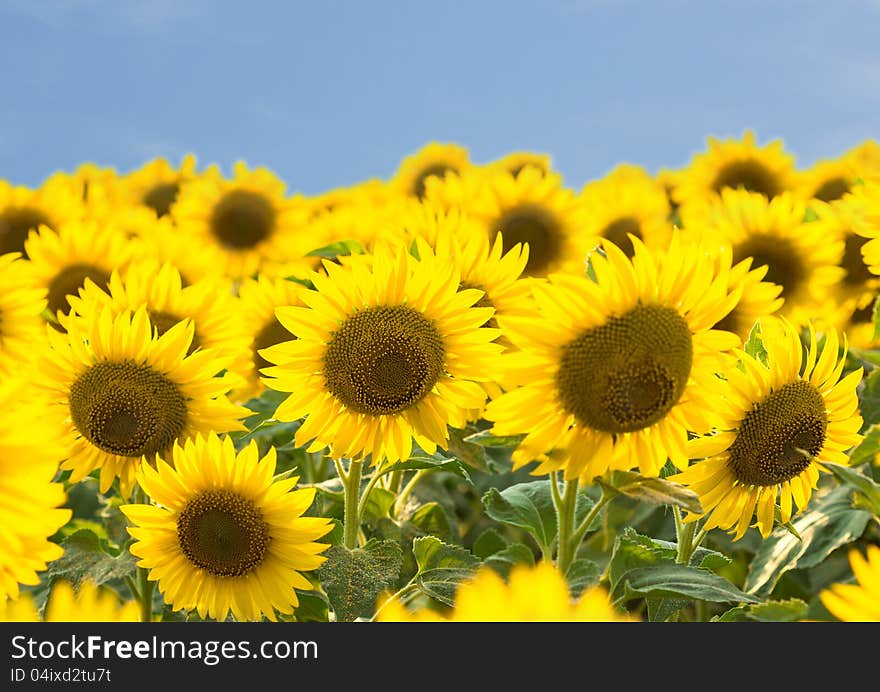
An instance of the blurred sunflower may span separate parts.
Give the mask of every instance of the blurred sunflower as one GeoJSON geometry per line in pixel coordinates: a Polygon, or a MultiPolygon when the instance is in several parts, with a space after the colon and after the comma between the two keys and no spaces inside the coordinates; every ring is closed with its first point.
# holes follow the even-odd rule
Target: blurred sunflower
{"type": "Polygon", "coordinates": [[[842,202],[851,213],[855,233],[868,240],[861,247],[863,259],[872,274],[880,275],[880,179],[876,182],[870,181],[855,187],[851,193],[846,196],[842,202]]]}
{"type": "Polygon", "coordinates": [[[553,565],[547,562],[540,562],[534,566],[520,565],[512,568],[507,582],[489,566],[480,567],[472,578],[460,584],[456,591],[453,606],[444,612],[426,606],[411,611],[397,600],[380,601],[376,622],[635,622],[639,620],[613,606],[605,587],[599,586],[588,587],[576,598],[572,598],[567,581],[553,565]]]}
{"type": "Polygon", "coordinates": [[[316,290],[303,291],[300,298],[308,307],[289,306],[276,309],[277,318],[295,339],[262,350],[260,354],[275,366],[263,369],[267,387],[291,393],[274,414],[282,422],[306,418],[294,437],[298,446],[310,443],[309,452],[331,446],[334,457],[360,458],[371,453],[373,462],[405,460],[410,456],[413,440],[429,454],[448,443],[447,425],[463,427],[468,411],[482,407],[486,395],[479,383],[492,380],[502,346],[492,343],[499,330],[481,327],[495,314],[491,307],[474,307],[483,294],[477,289],[460,289],[460,276],[453,266],[425,250],[418,261],[404,249],[380,245],[372,256],[351,256],[343,266],[325,261],[326,275],[315,273],[312,278],[316,290]]]}
{"type": "Polygon", "coordinates": [[[588,223],[587,210],[581,197],[563,185],[561,176],[556,173],[544,174],[535,167],[527,166],[515,177],[509,173],[487,169],[477,174],[450,178],[449,182],[428,189],[427,200],[445,208],[458,207],[481,226],[483,234],[492,244],[499,233],[504,237],[504,254],[518,244],[528,245],[528,262],[523,274],[527,277],[544,277],[552,272],[583,273],[585,258],[599,239],[582,231],[588,223]]]}
{"type": "Polygon", "coordinates": [[[260,378],[262,369],[273,365],[259,353],[264,349],[294,338],[276,317],[276,309],[288,306],[304,306],[301,295],[306,289],[303,284],[280,277],[269,277],[260,273],[256,278],[244,280],[239,287],[240,314],[243,318],[243,327],[250,340],[243,352],[248,364],[240,371],[244,376],[247,382],[233,393],[233,398],[239,401],[245,401],[260,394],[267,387],[260,378]]]}
{"type": "Polygon", "coordinates": [[[204,173],[182,187],[170,214],[180,233],[185,236],[190,247],[211,248],[219,263],[214,271],[233,279],[239,279],[256,274],[268,259],[279,261],[302,256],[313,249],[312,240],[303,230],[309,215],[308,205],[301,196],[287,196],[285,183],[267,168],[250,169],[240,161],[235,164],[233,179],[227,179],[215,171],[204,173]]]}
{"type": "Polygon", "coordinates": [[[20,252],[27,258],[26,241],[30,233],[44,227],[57,230],[64,222],[80,220],[84,214],[82,191],[79,185],[70,184],[68,179],[55,175],[38,188],[34,189],[24,186],[14,186],[0,178],[0,255],[12,252],[20,252]]]}
{"type": "MultiPolygon", "coordinates": [[[[768,267],[763,280],[781,286],[784,303],[778,313],[796,322],[815,319],[836,285],[845,275],[840,263],[844,250],[844,240],[838,235],[830,235],[829,224],[805,220],[807,202],[798,199],[786,191],[769,200],[763,195],[742,190],[725,190],[703,204],[681,208],[684,229],[693,229],[731,247],[733,262],[738,263],[747,258],[752,258],[752,268],[768,267]]],[[[818,210],[825,204],[814,199],[809,205],[818,210]]]]}
{"type": "Polygon", "coordinates": [[[124,234],[116,228],[102,225],[95,220],[66,223],[56,231],[44,226],[37,232],[32,231],[25,245],[38,285],[46,291],[47,307],[49,318],[53,325],[59,324],[70,311],[69,299],[90,282],[103,291],[107,288],[113,270],[125,267],[131,259],[134,249],[124,234]]]}
{"type": "Polygon", "coordinates": [[[849,561],[856,583],[835,583],[820,592],[819,597],[822,604],[837,620],[845,622],[880,622],[880,545],[867,545],[864,557],[858,549],[851,549],[849,553],[849,561]]]}
{"type": "Polygon", "coordinates": [[[854,155],[850,154],[832,159],[819,160],[805,170],[796,172],[792,189],[795,195],[806,200],[811,200],[815,199],[827,203],[831,203],[842,199],[852,188],[859,176],[857,162],[854,155]]]}
{"type": "Polygon", "coordinates": [[[389,188],[395,193],[401,196],[411,196],[421,200],[425,195],[427,180],[431,178],[441,179],[449,173],[461,173],[472,166],[467,148],[451,143],[429,142],[417,151],[403,158],[389,183],[389,188]]]}
{"type": "Polygon", "coordinates": [[[671,211],[666,193],[662,186],[641,167],[629,164],[620,164],[605,176],[586,184],[580,194],[585,210],[585,223],[582,227],[582,233],[592,237],[602,236],[617,245],[629,258],[634,250],[629,236],[641,239],[647,247],[662,249],[668,244],[672,228],[669,218],[671,211]]]}
{"type": "Polygon", "coordinates": [[[86,579],[80,582],[76,588],[68,581],[56,580],[52,584],[43,615],[39,612],[30,594],[23,594],[17,599],[0,606],[0,622],[136,622],[140,620],[140,605],[135,601],[123,602],[117,594],[108,587],[98,586],[94,581],[86,579]]]}
{"type": "Polygon", "coordinates": [[[22,259],[19,253],[0,254],[0,378],[19,371],[32,361],[40,345],[45,343],[45,321],[41,314],[46,306],[46,291],[38,286],[30,262],[22,259]]]}
{"type": "Polygon", "coordinates": [[[50,347],[31,379],[52,398],[52,407],[67,416],[62,443],[66,452],[62,468],[71,471],[70,481],[75,483],[96,469],[100,469],[100,492],[106,492],[118,477],[122,496],[129,496],[140,462],[168,452],[175,441],[187,439],[200,432],[244,430],[241,420],[251,412],[230,402],[225,394],[239,383],[231,373],[217,375],[225,366],[213,351],[201,349],[187,356],[194,330],[190,319],[171,326],[161,337],[154,333],[146,307],[117,314],[109,305],[85,317],[68,320],[66,336],[50,330],[50,347]]]}
{"type": "Polygon", "coordinates": [[[785,150],[781,140],[775,140],[763,146],[756,144],[754,132],[749,129],[740,140],[732,138],[722,140],[715,137],[707,137],[707,149],[694,155],[686,167],[678,171],[673,197],[680,206],[690,202],[703,200],[726,189],[739,189],[763,195],[767,198],[772,198],[793,187],[795,172],[794,157],[785,150]]]}
{"type": "Polygon", "coordinates": [[[589,482],[609,469],[639,468],[644,475],[657,475],[668,459],[681,469],[687,466],[686,442],[689,432],[708,431],[717,422],[713,413],[719,356],[741,343],[735,334],[711,328],[737,304],[739,292],[730,292],[729,266],[722,272],[707,257],[706,249],[674,233],[667,251],[652,251],[635,237],[632,260],[608,239],[590,259],[597,281],[578,275],[551,275],[546,282],[532,287],[538,309],[529,317],[499,317],[499,326],[520,351],[505,355],[510,377],[522,385],[489,402],[484,415],[497,435],[526,435],[512,455],[515,470],[536,459],[535,475],[564,468],[566,480],[580,477],[589,482]]]}
{"type": "Polygon", "coordinates": [[[856,388],[862,377],[861,368],[840,379],[845,362],[846,341],[843,345],[844,355],[839,357],[839,340],[836,330],[826,331],[824,348],[819,356],[814,329],[810,328],[810,341],[805,361],[799,331],[785,319],[772,317],[760,320],[761,337],[767,353],[767,363],[740,351],[740,366],[727,370],[724,392],[713,404],[728,423],[720,425],[716,434],[695,438],[687,445],[690,458],[701,460],[668,479],[689,487],[698,494],[704,512],[690,514],[684,521],[695,521],[706,516],[705,531],[714,528],[731,529],[735,540],[742,539],[754,516],[761,535],[766,538],[773,529],[777,496],[780,520],[784,524],[807,506],[825,462],[848,463],[846,451],[862,440],[859,431],[862,424],[856,388]]]}
{"type": "Polygon", "coordinates": [[[212,433],[173,446],[171,464],[160,458],[156,466],[142,465],[137,481],[156,504],[130,504],[120,507],[132,524],[128,530],[135,540],[129,551],[140,559],[137,565],[149,570],[149,579],[155,582],[172,610],[196,610],[200,616],[223,621],[231,613],[236,620],[258,621],[265,617],[275,622],[278,612],[291,614],[300,602],[295,589],[312,590],[314,585],[301,573],[318,568],[327,559],[319,554],[329,545],[315,542],[329,532],[333,525],[330,519],[303,516],[313,503],[315,488],[295,489],[298,477],[275,478],[276,456],[274,446],[261,458],[255,441],[237,453],[231,440],[212,433]]]}
{"type": "Polygon", "coordinates": [[[549,154],[527,151],[514,151],[483,165],[487,168],[496,169],[512,174],[515,178],[526,166],[531,166],[537,168],[543,175],[553,171],[551,156],[549,154]]]}
{"type": "Polygon", "coordinates": [[[118,190],[116,197],[118,204],[129,204],[142,208],[147,208],[157,217],[167,216],[177,199],[182,186],[199,176],[196,171],[196,157],[192,154],[186,154],[178,166],[173,166],[165,157],[158,157],[150,160],[140,167],[119,177],[117,186],[118,190]]]}
{"type": "Polygon", "coordinates": [[[5,375],[0,382],[0,499],[0,604],[7,598],[18,598],[20,584],[35,585],[39,583],[39,572],[46,570],[49,562],[62,556],[63,548],[49,540],[71,517],[72,511],[61,507],[67,499],[63,484],[53,482],[60,462],[67,452],[58,442],[63,424],[60,418],[48,409],[46,402],[36,395],[29,380],[5,375]]]}

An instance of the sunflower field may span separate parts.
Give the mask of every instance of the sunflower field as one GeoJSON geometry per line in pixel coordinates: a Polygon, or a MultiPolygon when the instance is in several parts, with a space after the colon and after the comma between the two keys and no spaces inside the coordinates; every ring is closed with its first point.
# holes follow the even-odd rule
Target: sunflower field
{"type": "Polygon", "coordinates": [[[626,162],[577,189],[568,185],[547,154],[522,150],[482,163],[456,143],[431,142],[403,157],[393,173],[315,195],[298,194],[269,169],[236,162],[232,170],[156,158],[127,173],[85,162],[73,172],[55,172],[36,188],[0,181],[0,621],[278,621],[291,622],[490,621],[880,621],[880,144],[871,140],[803,168],[779,140],[761,144],[749,130],[738,138],[710,138],[684,167],[653,172],[626,162]]]}

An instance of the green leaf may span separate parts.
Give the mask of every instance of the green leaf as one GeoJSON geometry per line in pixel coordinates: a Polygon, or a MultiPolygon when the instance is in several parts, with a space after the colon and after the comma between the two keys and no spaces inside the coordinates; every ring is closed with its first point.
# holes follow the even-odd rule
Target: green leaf
{"type": "Polygon", "coordinates": [[[135,558],[127,551],[115,551],[109,544],[93,531],[84,528],[76,531],[62,540],[60,544],[64,550],[64,555],[48,564],[46,575],[50,581],[56,579],[64,579],[76,585],[83,579],[89,579],[100,585],[113,580],[133,575],[136,571],[135,558]]]}
{"type": "Polygon", "coordinates": [[[784,528],[776,528],[770,536],[762,541],[750,564],[743,588],[748,593],[763,598],[770,594],[781,576],[790,570],[811,567],[820,563],[836,549],[849,543],[861,536],[872,516],[869,512],[852,508],[851,487],[839,486],[820,496],[815,495],[806,511],[792,520],[792,524],[800,536],[800,540],[784,528]]]}
{"type": "Polygon", "coordinates": [[[457,475],[472,483],[471,477],[466,466],[461,460],[454,458],[447,458],[436,454],[432,456],[422,455],[412,456],[408,460],[381,467],[383,475],[398,470],[420,470],[443,471],[457,475]]]}
{"type": "Polygon", "coordinates": [[[880,426],[871,423],[863,433],[864,436],[862,440],[849,454],[849,462],[851,466],[857,466],[864,463],[873,463],[880,451],[880,426]]]}
{"type": "Polygon", "coordinates": [[[755,358],[766,365],[767,361],[767,352],[762,339],[761,325],[760,320],[756,320],[750,331],[743,350],[749,355],[755,358]]]}
{"type": "Polygon", "coordinates": [[[384,488],[374,486],[371,490],[365,504],[362,519],[380,518],[389,516],[390,511],[397,497],[395,493],[384,488]]]}
{"type": "Polygon", "coordinates": [[[603,488],[614,494],[621,494],[642,501],[654,504],[676,506],[696,514],[702,513],[702,507],[698,495],[687,487],[671,481],[655,477],[645,477],[631,471],[613,471],[606,480],[600,477],[596,480],[603,488]]]}
{"type": "Polygon", "coordinates": [[[631,527],[625,527],[622,534],[617,535],[607,571],[610,587],[613,591],[621,581],[625,574],[632,570],[650,566],[655,566],[673,563],[677,552],[675,548],[657,544],[654,539],[639,534],[631,527]]]}
{"type": "Polygon", "coordinates": [[[471,549],[473,554],[479,558],[484,559],[506,548],[508,544],[507,540],[494,528],[490,527],[481,533],[475,540],[471,549]]]}
{"type": "Polygon", "coordinates": [[[504,473],[510,470],[512,466],[510,458],[511,449],[507,448],[492,448],[465,441],[465,438],[473,434],[476,429],[470,426],[464,429],[449,428],[449,441],[447,445],[447,451],[455,457],[474,469],[491,474],[504,473]]]}
{"type": "Polygon", "coordinates": [[[415,584],[422,592],[448,606],[453,606],[455,593],[460,583],[471,579],[474,573],[473,569],[457,568],[443,568],[428,569],[416,576],[415,584]]]}
{"type": "Polygon", "coordinates": [[[306,256],[319,257],[329,259],[334,259],[337,257],[358,254],[364,254],[365,251],[362,245],[356,240],[341,240],[311,251],[306,256]]]}
{"type": "Polygon", "coordinates": [[[370,617],[374,613],[377,598],[383,591],[395,588],[403,563],[403,552],[397,541],[372,539],[361,548],[350,550],[342,546],[333,546],[326,551],[327,559],[317,571],[317,575],[332,607],[337,621],[353,621],[360,617],[370,617]]]}
{"type": "Polygon", "coordinates": [[[639,597],[651,597],[693,599],[718,603],[757,603],[758,599],[742,591],[727,579],[705,569],[677,564],[667,564],[630,569],[621,577],[612,593],[612,597],[617,603],[639,597]]]}
{"type": "Polygon", "coordinates": [[[872,312],[872,320],[874,328],[873,333],[872,341],[875,342],[880,338],[880,298],[874,300],[872,312]]]}
{"type": "Polygon", "coordinates": [[[293,620],[300,622],[327,622],[329,618],[329,601],[326,595],[319,590],[306,590],[296,589],[296,592],[299,604],[295,609],[293,615],[293,620]]]}
{"type": "Polygon", "coordinates": [[[452,527],[446,511],[439,503],[431,501],[421,506],[409,517],[409,522],[419,529],[423,533],[438,537],[447,541],[452,541],[454,538],[452,527]]]}
{"type": "Polygon", "coordinates": [[[855,469],[834,463],[827,462],[822,465],[834,474],[838,479],[852,488],[859,496],[861,506],[870,511],[876,516],[880,518],[880,485],[872,479],[855,469]]]}
{"type": "Polygon", "coordinates": [[[480,562],[478,558],[462,546],[448,544],[433,536],[425,536],[413,540],[413,553],[415,557],[419,573],[436,568],[461,568],[470,569],[476,567],[480,562]]]}
{"type": "Polygon", "coordinates": [[[747,611],[748,617],[752,620],[764,622],[794,622],[803,620],[807,612],[808,604],[802,600],[798,599],[790,599],[782,601],[770,601],[749,606],[747,611]]]}
{"type": "Polygon", "coordinates": [[[490,566],[507,579],[512,568],[518,565],[523,565],[534,566],[535,562],[534,555],[531,549],[527,546],[521,543],[515,543],[504,548],[485,558],[484,564],[490,566]]]}
{"type": "Polygon", "coordinates": [[[866,427],[875,424],[880,423],[880,370],[875,370],[868,375],[859,385],[858,391],[860,404],[859,409],[866,427]]]}
{"type": "Polygon", "coordinates": [[[869,350],[861,349],[850,346],[847,351],[847,355],[856,362],[856,367],[860,366],[864,368],[868,371],[872,371],[880,365],[880,351],[876,350],[869,350]]]}
{"type": "Polygon", "coordinates": [[[584,590],[599,583],[602,571],[599,565],[594,561],[584,558],[580,558],[573,561],[570,565],[565,575],[572,598],[579,598],[584,590]]]}
{"type": "Polygon", "coordinates": [[[598,283],[597,275],[595,274],[595,270],[591,259],[593,253],[598,254],[603,257],[607,256],[601,245],[597,244],[586,254],[584,271],[585,275],[595,283],[598,283]]]}
{"type": "Polygon", "coordinates": [[[526,434],[506,436],[499,436],[495,435],[488,430],[484,430],[479,432],[471,434],[463,438],[465,442],[479,445],[483,447],[508,448],[516,448],[525,437],[526,434]]]}

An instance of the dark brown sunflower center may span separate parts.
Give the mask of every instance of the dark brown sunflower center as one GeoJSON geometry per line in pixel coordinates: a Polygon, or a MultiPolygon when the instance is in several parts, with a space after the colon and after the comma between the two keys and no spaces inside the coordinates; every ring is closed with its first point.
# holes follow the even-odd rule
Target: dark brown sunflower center
{"type": "Polygon", "coordinates": [[[529,257],[523,274],[527,276],[538,276],[544,274],[555,260],[560,256],[562,249],[562,230],[558,222],[550,212],[538,206],[527,205],[515,208],[507,212],[494,224],[490,240],[493,241],[499,230],[503,235],[503,252],[507,252],[518,243],[528,244],[529,257]]]}
{"type": "Polygon", "coordinates": [[[56,315],[59,310],[65,315],[69,313],[70,307],[67,296],[77,295],[80,288],[84,287],[86,279],[91,279],[101,290],[106,290],[110,279],[108,272],[96,266],[83,263],[76,263],[63,268],[51,281],[48,288],[47,305],[52,315],[56,315]]]}
{"type": "Polygon", "coordinates": [[[642,238],[639,221],[633,217],[624,217],[611,222],[600,234],[619,248],[630,258],[634,257],[635,250],[629,235],[630,234],[641,240],[642,238]]]}
{"type": "Polygon", "coordinates": [[[254,365],[258,372],[263,368],[269,367],[275,364],[270,362],[260,355],[259,351],[282,342],[296,339],[297,337],[290,332],[275,318],[274,318],[264,326],[255,337],[253,344],[253,349],[254,365]]]}
{"type": "Polygon", "coordinates": [[[869,301],[865,306],[855,309],[850,316],[849,321],[853,324],[873,324],[874,304],[876,297],[869,301]]]}
{"type": "MultiPolygon", "coordinates": [[[[177,324],[185,319],[179,316],[169,312],[149,310],[148,312],[150,321],[160,337],[177,324]]],[[[198,335],[194,332],[192,341],[187,351],[186,355],[188,356],[195,352],[201,345],[198,335]]]]}
{"type": "Polygon", "coordinates": [[[185,429],[187,421],[187,407],[185,399],[175,384],[148,366],[128,361],[118,362],[99,362],[81,374],[71,387],[69,398],[70,414],[76,429],[95,446],[110,454],[132,457],[166,452],[185,429]]]}
{"type": "Polygon", "coordinates": [[[345,320],[328,345],[324,358],[324,373],[328,390],[354,412],[376,415],[392,414],[408,409],[423,399],[431,390],[443,372],[445,357],[445,351],[442,337],[432,322],[419,312],[406,305],[373,307],[360,311],[345,320]]]}
{"type": "Polygon", "coordinates": [[[435,176],[442,179],[449,172],[457,172],[455,167],[443,164],[436,164],[427,167],[419,173],[413,184],[412,191],[419,199],[425,198],[426,190],[426,182],[430,177],[435,176]]]}
{"type": "Polygon", "coordinates": [[[0,212],[0,255],[12,252],[21,252],[26,258],[25,247],[25,242],[31,230],[38,230],[40,225],[50,226],[49,219],[39,210],[29,207],[9,207],[0,212]]]}
{"type": "Polygon", "coordinates": [[[821,183],[814,193],[813,197],[825,202],[831,202],[842,198],[850,191],[851,187],[849,181],[842,177],[835,177],[821,183]]]}
{"type": "Polygon", "coordinates": [[[748,257],[753,257],[752,269],[767,265],[768,269],[763,281],[774,283],[782,287],[781,296],[789,298],[797,293],[803,284],[807,276],[807,270],[798,252],[787,239],[768,234],[755,234],[733,248],[734,264],[748,257]]]}
{"type": "Polygon", "coordinates": [[[775,485],[794,478],[809,467],[812,458],[819,454],[824,445],[828,421],[824,401],[819,391],[808,382],[800,381],[787,384],[767,397],[748,412],[741,424],[735,440],[729,449],[729,466],[735,478],[744,485],[767,486],[775,485]]]}
{"type": "Polygon", "coordinates": [[[771,199],[783,191],[775,175],[758,159],[749,158],[728,163],[718,173],[712,185],[712,189],[716,192],[720,192],[724,188],[742,188],[751,192],[760,193],[771,199]]]}
{"type": "Polygon", "coordinates": [[[638,306],[621,316],[611,318],[604,325],[588,330],[564,347],[555,382],[564,408],[574,415],[580,424],[608,433],[625,433],[643,429],[659,421],[676,405],[684,390],[691,371],[693,351],[692,336],[687,323],[675,309],[657,305],[638,306]]]}
{"type": "Polygon", "coordinates": [[[851,233],[846,237],[844,253],[841,265],[846,271],[843,281],[847,286],[860,286],[874,278],[876,276],[871,273],[863,259],[862,248],[868,239],[851,233]]]}
{"type": "Polygon", "coordinates": [[[230,490],[220,489],[204,491],[189,501],[179,515],[177,521],[177,533],[179,546],[191,563],[217,577],[238,577],[246,575],[262,563],[266,556],[271,539],[268,525],[265,521],[260,510],[249,500],[230,490]]]}
{"type": "Polygon", "coordinates": [[[274,229],[275,211],[270,201],[260,194],[245,190],[234,190],[225,194],[214,207],[211,218],[211,228],[214,234],[222,244],[234,250],[252,248],[271,235],[274,229]]]}
{"type": "Polygon", "coordinates": [[[159,217],[167,215],[177,198],[179,191],[179,184],[175,182],[157,184],[145,193],[142,199],[143,204],[153,209],[159,217]]]}

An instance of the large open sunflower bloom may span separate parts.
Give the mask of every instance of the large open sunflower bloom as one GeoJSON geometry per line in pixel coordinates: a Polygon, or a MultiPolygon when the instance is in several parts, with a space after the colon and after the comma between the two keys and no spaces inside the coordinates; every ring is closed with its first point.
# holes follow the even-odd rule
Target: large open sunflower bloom
{"type": "Polygon", "coordinates": [[[237,453],[231,440],[210,433],[173,446],[173,466],[160,459],[155,467],[142,465],[137,482],[157,505],[129,504],[120,508],[132,523],[128,530],[135,540],[129,551],[139,559],[138,565],[149,570],[149,575],[173,609],[196,610],[200,616],[224,621],[230,612],[238,620],[277,619],[276,611],[290,615],[299,602],[295,589],[310,590],[314,588],[302,572],[314,570],[327,559],[320,554],[328,545],[315,542],[333,528],[330,519],[303,516],[315,497],[315,488],[294,490],[299,478],[275,479],[276,453],[273,447],[261,458],[255,441],[237,453]]]}
{"type": "Polygon", "coordinates": [[[602,178],[588,182],[581,191],[580,195],[586,210],[582,232],[590,236],[607,238],[631,257],[634,249],[628,237],[632,235],[642,240],[649,248],[663,249],[669,242],[672,226],[669,220],[670,204],[662,184],[652,177],[641,167],[622,163],[602,178]]]}
{"type": "Polygon", "coordinates": [[[48,539],[71,518],[71,510],[60,508],[66,500],[64,485],[53,480],[66,451],[58,442],[63,423],[47,409],[44,400],[34,397],[30,382],[4,376],[0,385],[0,495],[0,604],[6,597],[17,598],[20,584],[35,585],[39,583],[38,573],[46,569],[49,562],[62,556],[63,549],[48,539]]]}
{"type": "Polygon", "coordinates": [[[300,196],[287,196],[285,183],[272,172],[264,168],[249,169],[243,162],[236,162],[232,179],[227,179],[216,172],[207,172],[184,185],[169,214],[182,234],[187,235],[191,243],[209,248],[218,262],[215,271],[233,279],[239,279],[256,274],[267,261],[278,261],[302,256],[313,249],[309,235],[301,232],[309,215],[308,205],[300,196]]]}
{"type": "Polygon", "coordinates": [[[680,233],[674,233],[668,251],[651,251],[633,236],[635,253],[631,261],[612,241],[603,241],[606,256],[594,252],[591,261],[597,281],[579,275],[554,275],[532,289],[538,306],[533,316],[498,318],[502,331],[521,350],[505,355],[510,372],[522,386],[506,392],[487,404],[485,415],[498,435],[526,435],[513,454],[515,469],[538,459],[537,474],[564,468],[566,480],[581,477],[588,482],[610,468],[627,469],[638,467],[645,475],[657,475],[669,457],[680,468],[687,467],[686,443],[689,431],[707,431],[713,427],[713,393],[722,356],[740,343],[736,334],[711,328],[735,306],[740,294],[729,292],[729,267],[723,272],[708,258],[706,248],[684,241],[680,233]]]}
{"type": "Polygon", "coordinates": [[[46,306],[46,291],[38,287],[29,262],[21,259],[19,253],[8,253],[0,256],[0,378],[17,371],[32,361],[40,345],[45,343],[45,321],[41,314],[46,306]]]}
{"type": "Polygon", "coordinates": [[[85,579],[76,588],[68,581],[53,581],[43,614],[41,615],[29,594],[23,594],[17,599],[8,601],[4,606],[0,606],[0,621],[9,622],[136,622],[140,620],[140,604],[135,601],[122,602],[117,594],[111,588],[96,585],[94,581],[85,579]]]}
{"type": "Polygon", "coordinates": [[[77,482],[97,468],[100,472],[100,490],[105,493],[117,477],[123,497],[129,495],[140,462],[168,452],[175,442],[209,430],[223,432],[245,429],[241,420],[251,412],[230,402],[225,394],[238,382],[230,373],[218,376],[225,363],[207,348],[187,355],[194,334],[191,319],[180,322],[158,337],[154,332],[146,308],[116,314],[107,306],[86,318],[68,320],[66,336],[49,329],[50,348],[45,352],[33,382],[50,394],[53,404],[67,417],[64,441],[67,457],[61,468],[71,470],[70,482],[77,482]]]}
{"type": "Polygon", "coordinates": [[[263,370],[268,387],[291,393],[274,414],[282,421],[306,418],[294,437],[298,445],[310,444],[310,452],[330,446],[335,457],[360,458],[371,453],[373,463],[408,459],[414,441],[429,454],[448,443],[447,425],[460,428],[467,422],[467,411],[481,408],[487,396],[479,383],[492,380],[502,346],[492,343],[499,333],[497,329],[481,328],[494,314],[492,307],[473,307],[483,295],[478,289],[460,289],[460,275],[452,265],[425,251],[418,261],[403,248],[392,249],[382,244],[372,256],[353,256],[342,266],[325,261],[326,275],[316,273],[312,279],[317,290],[302,291],[301,299],[308,307],[287,306],[276,310],[277,318],[297,338],[263,350],[260,355],[276,365],[263,370]]]}
{"type": "MultiPolygon", "coordinates": [[[[844,241],[832,226],[819,220],[805,221],[807,202],[785,192],[769,200],[763,195],[742,190],[724,190],[701,205],[693,204],[681,210],[684,229],[706,235],[721,244],[730,245],[734,263],[752,257],[752,268],[768,266],[763,281],[781,285],[784,302],[778,313],[798,323],[815,319],[825,305],[836,284],[845,276],[840,262],[844,252],[844,241]]],[[[809,206],[817,207],[826,204],[814,199],[809,206]]]]}
{"type": "Polygon", "coordinates": [[[767,354],[767,364],[744,352],[739,352],[741,366],[728,369],[723,393],[713,404],[729,423],[719,426],[717,433],[690,440],[689,457],[702,460],[668,479],[692,488],[699,495],[703,512],[690,514],[685,521],[694,521],[706,516],[705,529],[731,529],[735,540],[742,538],[756,514],[756,524],[764,538],[773,530],[777,497],[782,524],[806,507],[817,484],[823,462],[849,463],[845,452],[859,442],[862,422],[856,388],[862,376],[861,368],[840,379],[846,359],[838,356],[839,338],[836,331],[829,330],[820,356],[812,327],[806,361],[797,328],[784,319],[771,317],[761,321],[762,338],[767,354]]]}
{"type": "Polygon", "coordinates": [[[849,554],[849,561],[856,583],[835,583],[820,592],[819,597],[826,609],[838,620],[846,622],[880,622],[880,545],[867,545],[864,557],[858,549],[852,549],[849,554]]]}
{"type": "Polygon", "coordinates": [[[576,598],[572,598],[566,580],[551,563],[541,562],[534,566],[521,565],[512,569],[507,582],[489,566],[482,566],[470,580],[463,582],[457,589],[453,607],[444,612],[426,607],[410,611],[396,599],[381,603],[375,620],[379,622],[634,622],[638,620],[613,606],[605,587],[597,586],[586,589],[576,598]]]}
{"type": "Polygon", "coordinates": [[[775,140],[763,146],[757,145],[754,133],[750,130],[745,132],[741,139],[728,138],[723,140],[713,137],[707,138],[707,149],[693,156],[688,166],[676,172],[675,186],[672,192],[674,201],[684,207],[691,202],[703,200],[726,189],[741,189],[772,198],[793,187],[795,172],[794,156],[785,151],[782,140],[775,140]]]}

